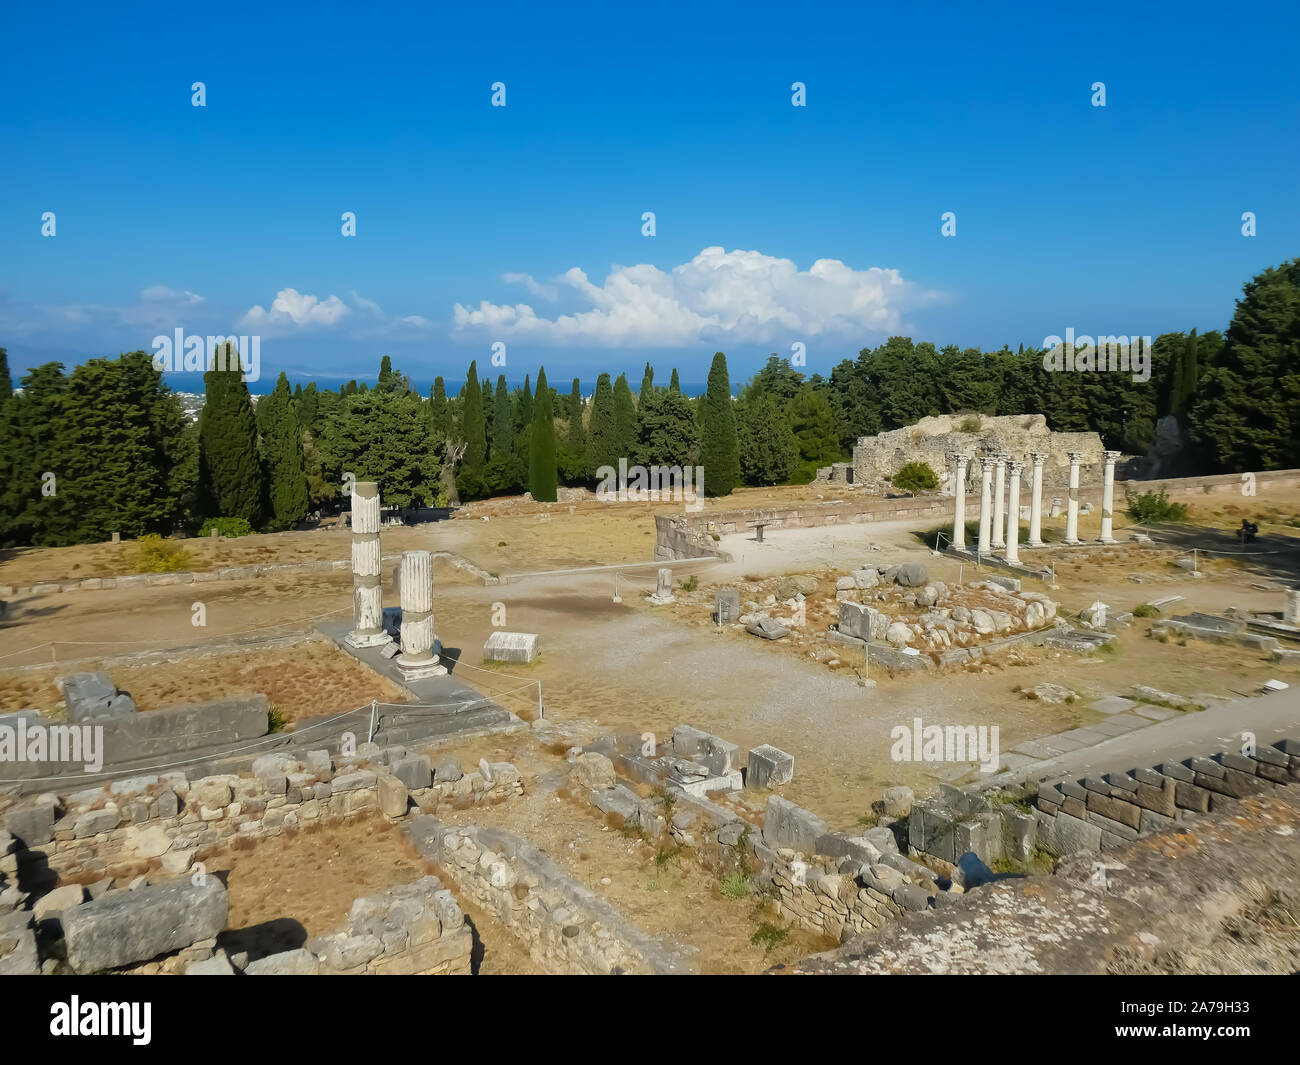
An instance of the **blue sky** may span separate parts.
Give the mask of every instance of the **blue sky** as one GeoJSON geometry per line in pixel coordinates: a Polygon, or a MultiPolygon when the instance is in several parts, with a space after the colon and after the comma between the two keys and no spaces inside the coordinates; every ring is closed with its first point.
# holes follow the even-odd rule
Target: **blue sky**
{"type": "Polygon", "coordinates": [[[1300,252],[1300,77],[1293,52],[1300,24],[1296,5],[911,5],[733,4],[412,6],[134,5],[131,14],[50,3],[4,13],[8,53],[0,69],[0,337],[13,369],[150,347],[157,334],[260,334],[263,379],[373,377],[382,353],[424,385],[440,372],[451,381],[502,341],[512,382],[544,363],[552,382],[625,369],[636,386],[644,361],[701,381],[713,351],[727,351],[734,381],[800,341],[813,373],[899,332],[932,342],[997,347],[1066,332],[1137,334],[1225,327],[1244,280],[1300,252]],[[1256,212],[1258,236],[1241,236],[1241,212],[1256,212]],[[942,212],[956,212],[957,236],[940,236],[942,212]],[[356,212],[357,236],[340,235],[342,212],[356,212]],[[206,83],[206,108],[191,106],[192,82],[206,83]],[[1093,82],[1105,82],[1107,107],[1091,106],[1093,82]],[[506,107],[491,107],[492,83],[506,84],[506,107]],[[40,235],[44,211],[56,212],[56,236],[40,235]],[[807,107],[791,106],[793,82],[805,83],[807,107]],[[644,211],[655,212],[656,236],[641,235],[644,211]]]}

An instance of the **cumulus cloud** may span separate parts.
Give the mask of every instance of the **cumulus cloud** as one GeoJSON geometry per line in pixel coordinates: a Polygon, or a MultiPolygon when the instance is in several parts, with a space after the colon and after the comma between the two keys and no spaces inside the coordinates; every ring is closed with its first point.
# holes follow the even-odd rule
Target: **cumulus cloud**
{"type": "Polygon", "coordinates": [[[613,268],[601,285],[593,284],[582,269],[572,268],[550,286],[541,285],[525,274],[505,274],[506,279],[523,283],[533,294],[549,294],[551,288],[570,292],[588,308],[552,317],[541,316],[528,303],[496,304],[483,300],[476,308],[456,303],[453,323],[458,331],[483,330],[495,336],[512,336],[547,343],[589,343],[612,347],[683,347],[706,340],[726,338],[758,342],[795,337],[899,331],[904,311],[938,296],[904,280],[897,270],[877,268],[855,269],[836,259],[819,259],[802,272],[793,261],[756,252],[707,247],[689,261],[666,272],[650,264],[613,268]]]}
{"type": "Polygon", "coordinates": [[[350,308],[334,294],[323,300],[313,295],[300,293],[292,288],[284,288],[277,293],[269,311],[257,304],[242,317],[241,326],[265,330],[305,328],[320,326],[333,326],[350,313],[350,308]]]}

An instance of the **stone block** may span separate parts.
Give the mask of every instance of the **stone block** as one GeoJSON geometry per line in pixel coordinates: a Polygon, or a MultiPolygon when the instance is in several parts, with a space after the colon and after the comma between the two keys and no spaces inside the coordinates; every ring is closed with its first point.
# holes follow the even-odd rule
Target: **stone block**
{"type": "Polygon", "coordinates": [[[393,774],[408,789],[413,791],[431,787],[433,776],[430,758],[425,755],[409,755],[395,761],[391,766],[393,774]]]}
{"type": "Polygon", "coordinates": [[[188,947],[202,940],[213,939],[225,928],[228,908],[226,890],[218,877],[208,876],[200,887],[187,878],[125,892],[114,892],[65,912],[62,921],[69,965],[78,973],[91,973],[121,967],[188,947]]]}
{"type": "Polygon", "coordinates": [[[767,801],[763,824],[763,836],[769,846],[790,848],[810,855],[815,853],[816,840],[820,837],[829,833],[826,823],[814,814],[776,795],[770,795],[767,801]]]}
{"type": "Polygon", "coordinates": [[[794,761],[793,756],[769,744],[765,744],[748,751],[745,778],[745,787],[751,790],[760,791],[790,783],[793,778],[794,761]]]}
{"type": "Polygon", "coordinates": [[[380,810],[386,817],[395,819],[405,816],[408,807],[409,797],[407,787],[394,774],[382,773],[377,776],[376,783],[377,800],[380,810]]]}
{"type": "Polygon", "coordinates": [[[494,661],[524,664],[532,662],[540,652],[540,636],[536,634],[509,632],[498,630],[492,633],[484,644],[482,657],[486,661],[494,661]]]}

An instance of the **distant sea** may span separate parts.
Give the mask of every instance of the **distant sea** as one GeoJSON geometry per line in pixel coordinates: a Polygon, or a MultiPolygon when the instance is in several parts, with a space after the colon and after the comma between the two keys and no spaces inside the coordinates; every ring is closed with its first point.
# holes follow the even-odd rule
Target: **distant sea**
{"type": "MultiPolygon", "coordinates": [[[[249,384],[250,393],[257,395],[269,394],[275,387],[275,376],[270,376],[249,384]]],[[[679,383],[683,394],[693,398],[704,393],[707,388],[707,382],[683,382],[679,383]]],[[[177,379],[167,382],[175,391],[188,391],[192,389],[195,380],[185,381],[183,375],[176,375],[177,379]]],[[[412,380],[411,387],[424,396],[428,396],[433,384],[432,380],[424,381],[412,380]]],[[[346,382],[331,378],[325,381],[317,380],[317,388],[337,391],[346,382]]],[[[552,387],[567,397],[572,387],[572,377],[566,380],[552,382],[552,387]]],[[[449,396],[458,394],[464,379],[457,377],[454,382],[444,377],[449,396]]],[[[583,397],[590,397],[595,392],[595,380],[579,382],[583,397]]],[[[629,374],[628,381],[634,392],[640,388],[640,377],[635,380],[629,374]]],[[[291,377],[290,382],[294,388],[300,381],[304,386],[312,379],[291,377]]],[[[522,387],[523,381],[506,380],[510,390],[522,387]]],[[[375,380],[357,377],[358,382],[365,381],[372,389],[375,385],[375,380]]],[[[660,380],[656,378],[655,384],[659,387],[667,387],[669,379],[660,380]]],[[[733,380],[732,384],[734,393],[738,382],[733,380]]]]}

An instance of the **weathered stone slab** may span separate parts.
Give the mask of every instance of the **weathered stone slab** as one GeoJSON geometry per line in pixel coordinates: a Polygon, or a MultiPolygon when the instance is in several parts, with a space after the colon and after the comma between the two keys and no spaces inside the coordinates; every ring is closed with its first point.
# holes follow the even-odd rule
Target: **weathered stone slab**
{"type": "Polygon", "coordinates": [[[517,663],[530,663],[540,654],[540,636],[536,634],[499,631],[493,631],[483,646],[483,660],[517,663]]]}
{"type": "Polygon", "coordinates": [[[763,836],[770,846],[778,848],[787,847],[810,855],[815,853],[816,843],[819,837],[829,834],[828,826],[816,815],[776,795],[770,795],[767,801],[763,825],[763,836]]]}
{"type": "Polygon", "coordinates": [[[226,926],[228,907],[226,890],[217,876],[207,876],[201,886],[184,879],[127,892],[114,892],[65,912],[62,921],[69,965],[78,973],[91,973],[121,967],[188,947],[201,940],[215,938],[226,926]]]}
{"type": "Polygon", "coordinates": [[[769,744],[764,744],[748,751],[745,787],[751,790],[762,790],[790,783],[793,778],[794,762],[793,756],[769,744]]]}

